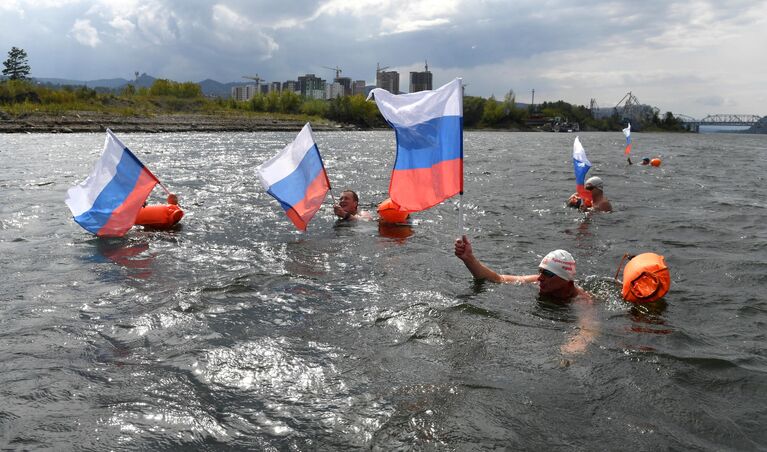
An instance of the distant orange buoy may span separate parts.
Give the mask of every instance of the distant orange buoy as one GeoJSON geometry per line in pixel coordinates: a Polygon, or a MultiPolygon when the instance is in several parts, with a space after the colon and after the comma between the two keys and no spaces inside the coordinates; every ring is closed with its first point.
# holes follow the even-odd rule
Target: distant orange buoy
{"type": "Polygon", "coordinates": [[[401,223],[406,221],[409,215],[408,211],[403,209],[397,204],[392,201],[391,198],[388,198],[378,205],[377,210],[382,220],[391,223],[401,223]]]}
{"type": "Polygon", "coordinates": [[[659,167],[661,164],[661,160],[658,158],[653,158],[650,162],[651,165],[655,167],[659,167]]]}
{"type": "Polygon", "coordinates": [[[663,256],[653,253],[643,253],[632,258],[626,265],[624,269],[623,278],[622,297],[627,301],[634,303],[649,303],[657,300],[661,298],[668,292],[671,282],[669,271],[663,256]]]}
{"type": "Polygon", "coordinates": [[[159,204],[157,205],[150,205],[142,207],[137,216],[135,224],[157,229],[168,229],[172,227],[180,221],[185,214],[177,204],[159,204]]]}

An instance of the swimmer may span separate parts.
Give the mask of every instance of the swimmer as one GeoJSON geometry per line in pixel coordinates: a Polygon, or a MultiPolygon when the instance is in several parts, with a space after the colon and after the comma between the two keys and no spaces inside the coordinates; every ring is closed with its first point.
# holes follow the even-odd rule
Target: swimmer
{"type": "Polygon", "coordinates": [[[542,259],[538,267],[538,274],[524,275],[502,275],[487,267],[474,256],[472,247],[465,235],[455,241],[454,254],[460,259],[475,278],[481,280],[487,280],[498,283],[537,283],[539,287],[539,297],[557,302],[572,304],[578,307],[578,331],[568,339],[566,343],[561,346],[561,352],[565,354],[575,354],[584,352],[587,345],[595,339],[597,334],[596,322],[594,318],[592,298],[590,294],[575,284],[576,266],[575,260],[570,253],[564,250],[556,250],[549,253],[542,259]]]}
{"type": "Polygon", "coordinates": [[[338,216],[340,220],[355,220],[359,219],[366,220],[371,220],[372,216],[368,211],[359,211],[359,198],[356,192],[352,190],[344,190],[339,198],[339,203],[334,205],[334,213],[338,216]]]}
{"type": "Polygon", "coordinates": [[[460,239],[456,240],[454,252],[457,257],[462,260],[466,267],[476,279],[487,280],[498,283],[539,283],[539,295],[563,302],[569,302],[576,298],[590,299],[589,295],[574,283],[575,271],[575,261],[570,253],[564,250],[555,250],[546,255],[540,263],[538,274],[524,275],[502,275],[487,267],[474,256],[472,246],[465,235],[460,239]]]}
{"type": "MultiPolygon", "coordinates": [[[[611,204],[604,194],[603,187],[603,182],[601,178],[595,176],[585,180],[584,189],[590,191],[592,195],[592,205],[590,209],[594,211],[607,212],[611,212],[612,208],[611,204]]],[[[582,205],[581,210],[586,210],[582,205]]]]}
{"type": "Polygon", "coordinates": [[[641,165],[646,166],[646,165],[650,165],[650,158],[645,157],[645,158],[642,159],[641,165]]]}
{"type": "Polygon", "coordinates": [[[604,196],[603,186],[603,182],[601,178],[595,176],[585,180],[584,189],[591,192],[592,198],[590,202],[587,199],[585,203],[576,192],[571,195],[567,202],[567,206],[571,207],[578,208],[582,211],[588,211],[611,212],[612,208],[611,204],[608,199],[604,196]]]}

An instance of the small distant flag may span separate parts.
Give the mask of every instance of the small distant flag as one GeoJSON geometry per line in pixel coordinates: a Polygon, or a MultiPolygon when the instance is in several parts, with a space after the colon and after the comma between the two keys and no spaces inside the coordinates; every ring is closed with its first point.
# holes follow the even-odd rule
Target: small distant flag
{"type": "Polygon", "coordinates": [[[463,191],[463,115],[461,78],[455,80],[435,90],[396,95],[380,88],[373,89],[367,99],[373,96],[380,111],[395,132],[397,144],[397,152],[389,188],[390,198],[403,209],[413,212],[427,209],[463,191]]]}
{"type": "Polygon", "coordinates": [[[121,237],[134,225],[137,215],[143,204],[159,181],[143,163],[107,128],[104,149],[92,172],[84,181],[68,190],[65,201],[78,224],[88,231],[99,236],[112,237],[121,237]]]}
{"type": "Polygon", "coordinates": [[[275,156],[255,169],[262,184],[269,194],[277,199],[289,218],[299,230],[306,231],[308,223],[319,209],[331,187],[317,146],[313,138],[311,126],[307,123],[293,142],[289,144],[275,156]]]}
{"type": "Polygon", "coordinates": [[[592,165],[588,159],[585,150],[577,136],[576,137],[573,146],[573,163],[576,182],[576,190],[579,197],[588,205],[592,202],[591,193],[584,188],[586,176],[592,165]]]}
{"type": "Polygon", "coordinates": [[[631,126],[629,122],[627,128],[622,129],[622,131],[626,138],[625,156],[629,154],[631,150],[631,126]]]}

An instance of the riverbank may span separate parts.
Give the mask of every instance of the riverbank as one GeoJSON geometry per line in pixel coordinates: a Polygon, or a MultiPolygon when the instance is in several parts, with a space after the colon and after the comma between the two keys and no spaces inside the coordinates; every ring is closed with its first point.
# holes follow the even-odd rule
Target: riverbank
{"type": "MultiPolygon", "coordinates": [[[[100,132],[108,128],[116,132],[140,132],[145,133],[178,132],[274,131],[296,131],[301,129],[308,120],[301,118],[291,119],[272,117],[264,115],[202,114],[197,113],[157,114],[142,116],[126,116],[93,111],[66,112],[59,114],[36,112],[25,113],[15,117],[0,111],[0,133],[67,133],[100,132]]],[[[323,119],[312,119],[312,128],[317,131],[338,130],[359,130],[355,125],[339,124],[323,119]]]]}

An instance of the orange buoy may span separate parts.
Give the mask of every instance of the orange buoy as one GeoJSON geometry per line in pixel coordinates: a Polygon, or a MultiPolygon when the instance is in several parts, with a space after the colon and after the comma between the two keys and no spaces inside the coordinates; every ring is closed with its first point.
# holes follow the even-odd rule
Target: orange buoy
{"type": "Polygon", "coordinates": [[[661,160],[658,158],[653,158],[650,162],[651,165],[655,167],[659,167],[661,164],[661,160]]]}
{"type": "Polygon", "coordinates": [[[177,204],[159,204],[157,205],[150,205],[142,207],[137,216],[135,224],[157,229],[168,229],[172,227],[180,221],[185,214],[177,204]]]}
{"type": "Polygon", "coordinates": [[[671,282],[670,274],[663,256],[653,253],[643,253],[632,258],[626,265],[624,269],[623,278],[622,297],[627,301],[634,303],[649,303],[657,300],[661,298],[668,292],[671,282]]]}
{"type": "Polygon", "coordinates": [[[406,221],[409,215],[409,211],[403,209],[389,198],[388,198],[378,205],[377,210],[382,220],[391,223],[401,223],[406,221]]]}

